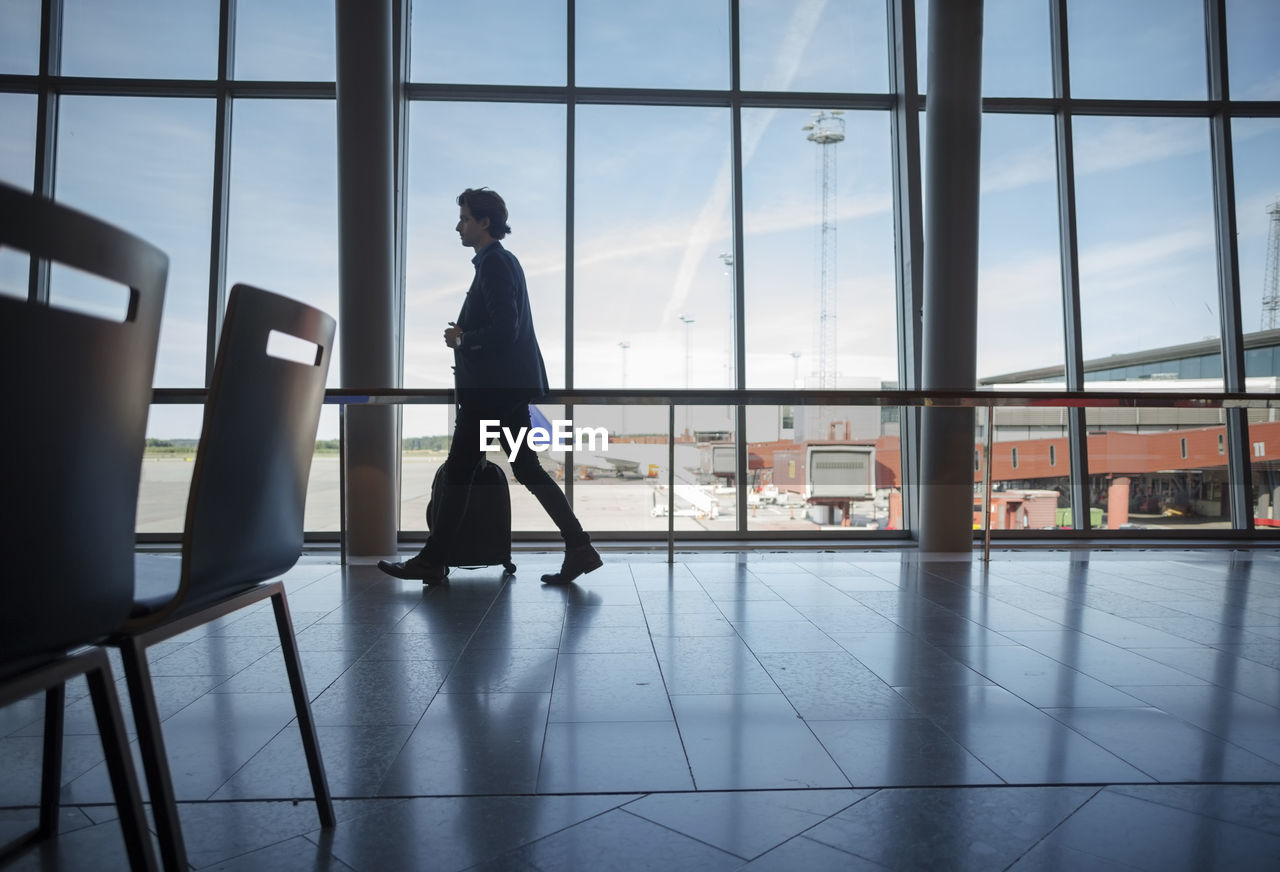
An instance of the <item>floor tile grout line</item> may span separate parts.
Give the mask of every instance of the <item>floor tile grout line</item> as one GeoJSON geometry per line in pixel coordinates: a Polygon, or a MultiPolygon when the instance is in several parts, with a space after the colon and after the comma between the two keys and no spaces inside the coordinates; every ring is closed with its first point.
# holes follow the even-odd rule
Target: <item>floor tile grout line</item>
{"type": "MultiPolygon", "coordinates": [[[[1106,790],[1107,786],[1103,785],[1098,787],[1092,794],[1066,815],[1015,859],[1008,866],[1004,867],[1003,872],[1007,872],[1015,866],[1068,822],[1072,818],[1106,790]]],[[[1107,858],[1097,858],[1105,860],[1107,858]]]]}
{"type": "MultiPolygon", "coordinates": [[[[641,613],[645,622],[645,629],[662,684],[664,694],[684,759],[687,773],[695,791],[697,791],[697,779],[694,773],[685,738],[675,711],[667,675],[658,652],[647,610],[633,571],[632,574],[632,583],[635,588],[640,605],[641,613]]],[[[674,564],[668,567],[668,585],[673,581],[674,564]]]]}

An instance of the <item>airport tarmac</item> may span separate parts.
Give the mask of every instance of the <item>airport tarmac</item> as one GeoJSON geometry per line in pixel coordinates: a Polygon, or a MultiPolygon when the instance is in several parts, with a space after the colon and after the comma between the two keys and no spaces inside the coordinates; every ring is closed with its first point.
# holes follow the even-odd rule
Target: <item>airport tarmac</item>
{"type": "MultiPolygon", "coordinates": [[[[574,507],[588,532],[650,531],[659,533],[667,530],[665,468],[661,478],[636,477],[630,478],[603,477],[574,480],[574,507]]],[[[178,533],[182,530],[194,456],[147,457],[143,462],[137,524],[139,533],[178,533]]],[[[677,497],[675,527],[677,531],[734,532],[736,525],[736,496],[732,489],[694,485],[687,470],[677,474],[677,497]],[[707,508],[712,497],[717,502],[718,518],[707,508]],[[696,499],[701,509],[682,497],[696,499]]],[[[304,522],[307,532],[337,532],[340,528],[338,456],[320,453],[313,461],[304,522]]],[[[407,532],[426,531],[425,514],[433,479],[444,455],[408,455],[402,461],[401,529],[407,532]]],[[[503,461],[511,486],[513,531],[554,533],[555,527],[532,495],[510,477],[510,469],[503,461]]],[[[748,519],[749,530],[818,530],[819,526],[806,519],[800,506],[754,506],[748,519]]]]}

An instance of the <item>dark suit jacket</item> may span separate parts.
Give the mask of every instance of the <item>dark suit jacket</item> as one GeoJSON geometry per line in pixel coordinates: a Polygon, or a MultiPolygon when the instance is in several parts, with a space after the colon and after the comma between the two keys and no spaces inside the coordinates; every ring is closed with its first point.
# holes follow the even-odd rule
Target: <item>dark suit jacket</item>
{"type": "Polygon", "coordinates": [[[455,385],[460,403],[530,400],[544,395],[549,387],[543,360],[535,334],[525,276],[517,258],[495,241],[477,253],[473,260],[477,271],[455,323],[463,330],[462,345],[455,350],[455,385]]]}

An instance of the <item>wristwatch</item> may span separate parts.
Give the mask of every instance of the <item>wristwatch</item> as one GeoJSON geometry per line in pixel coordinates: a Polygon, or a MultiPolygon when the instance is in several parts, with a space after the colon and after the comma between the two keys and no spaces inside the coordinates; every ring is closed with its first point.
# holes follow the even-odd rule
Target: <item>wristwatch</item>
{"type": "Polygon", "coordinates": [[[455,335],[452,347],[456,349],[461,347],[462,341],[463,331],[460,331],[455,335]]]}

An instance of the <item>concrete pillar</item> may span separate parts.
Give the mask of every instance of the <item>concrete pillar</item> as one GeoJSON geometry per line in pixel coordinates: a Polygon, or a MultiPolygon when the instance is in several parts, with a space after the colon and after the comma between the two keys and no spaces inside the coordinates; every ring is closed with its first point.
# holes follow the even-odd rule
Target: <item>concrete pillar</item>
{"type": "MultiPolygon", "coordinates": [[[[342,387],[378,389],[399,386],[394,248],[394,122],[393,0],[336,0],[336,59],[339,236],[339,326],[342,387]]],[[[349,556],[389,555],[395,553],[398,528],[398,449],[396,408],[391,406],[351,406],[347,414],[345,467],[347,542],[349,556]]]]}
{"type": "MultiPolygon", "coordinates": [[[[926,91],[925,242],[922,378],[922,389],[973,389],[976,383],[976,341],[983,0],[929,0],[928,82],[926,91]]],[[[920,550],[924,552],[972,552],[974,410],[930,407],[922,409],[920,550]]]]}
{"type": "Polygon", "coordinates": [[[1120,529],[1122,525],[1128,523],[1129,514],[1130,478],[1121,476],[1112,480],[1108,488],[1107,529],[1120,529]]]}

